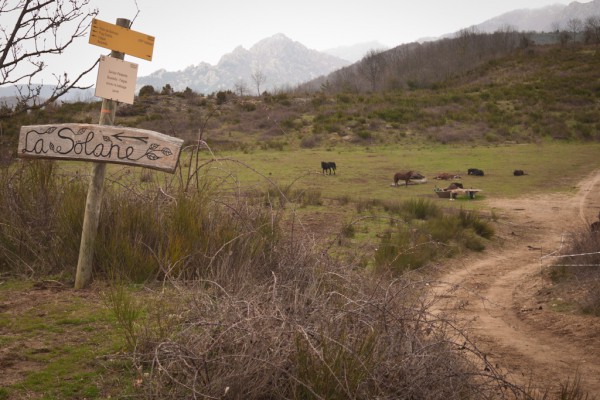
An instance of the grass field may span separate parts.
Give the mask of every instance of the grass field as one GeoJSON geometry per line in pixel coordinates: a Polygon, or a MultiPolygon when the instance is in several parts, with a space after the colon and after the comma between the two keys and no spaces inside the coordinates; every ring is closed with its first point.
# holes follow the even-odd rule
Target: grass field
{"type": "Polygon", "coordinates": [[[491,146],[451,146],[435,145],[410,148],[395,146],[373,147],[350,147],[333,151],[308,149],[292,151],[258,151],[250,153],[225,153],[216,155],[236,162],[223,161],[211,165],[216,173],[231,172],[236,176],[242,187],[270,184],[266,178],[282,187],[292,184],[295,188],[321,190],[324,198],[335,198],[346,196],[355,201],[361,199],[396,200],[416,196],[426,196],[436,200],[433,190],[435,186],[444,187],[450,182],[433,180],[434,176],[442,172],[461,174],[464,187],[483,189],[483,197],[512,197],[526,194],[572,190],[581,177],[600,167],[600,143],[571,143],[543,142],[539,144],[518,144],[491,146]],[[391,186],[394,172],[415,170],[429,178],[426,184],[395,188],[391,186]],[[323,175],[320,168],[320,161],[336,161],[337,171],[335,176],[323,175]],[[473,167],[485,170],[485,177],[467,176],[467,169],[473,167]],[[512,176],[515,169],[525,170],[529,175],[519,177],[512,176]]]}

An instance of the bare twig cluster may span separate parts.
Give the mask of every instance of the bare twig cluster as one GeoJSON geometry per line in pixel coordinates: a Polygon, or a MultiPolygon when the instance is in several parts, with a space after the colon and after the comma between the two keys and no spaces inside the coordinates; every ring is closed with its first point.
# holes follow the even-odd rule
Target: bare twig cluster
{"type": "Polygon", "coordinates": [[[250,279],[241,287],[228,291],[224,281],[202,280],[191,286],[177,286],[163,293],[163,300],[177,298],[177,305],[166,312],[155,313],[140,336],[135,356],[149,398],[305,398],[324,399],[401,398],[422,399],[463,398],[515,398],[522,393],[489,364],[462,331],[451,320],[430,311],[431,304],[423,294],[423,285],[407,278],[375,277],[321,260],[309,253],[297,251],[283,258],[268,278],[250,279]]]}
{"type": "Polygon", "coordinates": [[[97,10],[87,8],[91,0],[59,0],[53,1],[16,0],[0,2],[0,18],[3,22],[0,26],[0,86],[18,84],[18,107],[4,107],[0,113],[0,119],[30,109],[38,109],[53,102],[71,89],[83,89],[88,87],[80,86],[80,80],[95,67],[97,61],[74,78],[69,78],[67,74],[55,75],[54,89],[46,99],[40,99],[42,86],[39,82],[40,75],[48,66],[46,59],[49,56],[62,54],[73,42],[85,36],[92,19],[97,15],[97,10]]]}

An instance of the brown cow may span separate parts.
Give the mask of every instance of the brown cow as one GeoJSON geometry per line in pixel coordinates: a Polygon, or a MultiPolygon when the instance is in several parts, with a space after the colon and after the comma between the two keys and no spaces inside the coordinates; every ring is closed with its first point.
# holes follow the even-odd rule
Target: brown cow
{"type": "Polygon", "coordinates": [[[397,186],[399,181],[405,181],[405,186],[408,186],[408,183],[412,177],[414,171],[410,171],[406,172],[397,172],[394,176],[394,185],[397,186]]]}
{"type": "Polygon", "coordinates": [[[434,179],[439,180],[446,180],[457,179],[461,179],[461,177],[462,176],[453,174],[447,173],[441,173],[434,177],[434,179]]]}

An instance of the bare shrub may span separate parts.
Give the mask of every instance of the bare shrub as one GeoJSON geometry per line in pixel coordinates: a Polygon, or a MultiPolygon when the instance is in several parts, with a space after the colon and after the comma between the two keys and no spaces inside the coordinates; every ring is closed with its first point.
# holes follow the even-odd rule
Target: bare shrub
{"type": "Polygon", "coordinates": [[[311,136],[306,136],[301,139],[300,146],[303,148],[314,148],[318,146],[321,141],[320,137],[313,135],[309,135],[311,136]]]}
{"type": "Polygon", "coordinates": [[[580,310],[584,313],[600,316],[600,233],[591,231],[587,225],[570,235],[567,245],[561,252],[555,263],[550,269],[550,276],[559,287],[555,290],[565,290],[571,293],[569,297],[575,296],[572,300],[578,303],[580,310]]]}
{"type": "Polygon", "coordinates": [[[149,398],[219,398],[223,396],[236,399],[276,398],[317,399],[407,398],[422,399],[469,398],[498,398],[519,391],[500,376],[451,321],[430,311],[431,304],[422,298],[424,285],[405,279],[369,276],[318,258],[306,247],[296,241],[278,250],[276,266],[268,279],[258,276],[235,290],[226,290],[220,281],[202,280],[191,286],[177,286],[164,292],[162,299],[177,299],[177,315],[155,315],[146,324],[147,329],[139,340],[134,358],[140,371],[144,371],[143,386],[149,398]],[[171,326],[159,335],[151,326],[171,326]],[[164,324],[169,317],[178,323],[164,324]],[[457,341],[468,345],[458,347],[457,341]]]}

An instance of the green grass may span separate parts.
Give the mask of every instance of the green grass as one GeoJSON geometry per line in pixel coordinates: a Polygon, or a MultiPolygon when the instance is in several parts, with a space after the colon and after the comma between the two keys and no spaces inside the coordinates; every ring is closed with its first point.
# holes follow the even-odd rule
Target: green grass
{"type": "Polygon", "coordinates": [[[131,393],[134,377],[130,362],[121,361],[119,355],[125,344],[123,334],[116,327],[115,318],[97,296],[70,290],[53,291],[46,289],[35,289],[31,283],[20,281],[7,281],[0,284],[0,304],[7,304],[0,316],[0,329],[3,333],[1,344],[4,351],[3,356],[15,361],[7,367],[19,372],[19,378],[2,388],[0,399],[24,398],[63,399],[83,398],[90,399],[117,398],[131,393]]]}
{"type": "MultiPolygon", "coordinates": [[[[433,145],[410,148],[390,145],[378,147],[351,147],[329,151],[322,149],[299,150],[282,152],[270,151],[256,151],[249,154],[228,152],[221,155],[249,166],[223,161],[222,171],[234,171],[242,185],[249,186],[269,184],[264,177],[279,185],[288,185],[294,181],[295,188],[308,188],[320,190],[323,198],[375,199],[385,201],[413,197],[426,197],[437,198],[432,191],[435,186],[446,187],[448,182],[431,180],[439,172],[460,173],[463,186],[483,189],[481,198],[508,197],[564,191],[571,191],[582,176],[600,167],[600,143],[569,143],[543,142],[539,144],[523,144],[488,146],[455,146],[433,145]],[[429,183],[405,187],[392,187],[394,172],[411,169],[418,171],[429,179],[429,183]],[[320,161],[336,161],[338,173],[334,176],[322,175],[320,168],[320,161]],[[467,169],[473,167],[485,170],[485,177],[467,176],[467,169]],[[513,169],[523,169],[529,174],[521,177],[513,177],[513,169]]],[[[460,201],[460,206],[478,206],[478,201],[460,201]]]]}

